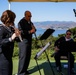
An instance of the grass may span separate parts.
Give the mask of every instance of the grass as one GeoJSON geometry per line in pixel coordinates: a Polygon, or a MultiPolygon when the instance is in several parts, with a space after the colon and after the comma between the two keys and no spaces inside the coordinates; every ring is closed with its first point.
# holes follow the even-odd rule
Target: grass
{"type": "MultiPolygon", "coordinates": [[[[50,62],[51,64],[48,63],[47,60],[39,60],[37,61],[38,63],[41,74],[42,75],[53,75],[52,69],[51,69],[50,65],[51,65],[54,71],[55,75],[61,75],[56,71],[55,62],[56,61],[51,61],[50,59],[50,62]]],[[[30,62],[30,64],[28,70],[32,73],[29,75],[40,75],[39,72],[36,62],[33,58],[30,62]]],[[[18,71],[18,59],[13,59],[13,74],[16,74],[18,71]]],[[[68,70],[65,68],[63,68],[63,65],[67,63],[67,61],[61,61],[62,63],[62,72],[66,74],[64,75],[68,75],[67,72],[68,74],[68,70]]],[[[76,63],[75,65],[75,72],[76,70],[76,63]]]]}

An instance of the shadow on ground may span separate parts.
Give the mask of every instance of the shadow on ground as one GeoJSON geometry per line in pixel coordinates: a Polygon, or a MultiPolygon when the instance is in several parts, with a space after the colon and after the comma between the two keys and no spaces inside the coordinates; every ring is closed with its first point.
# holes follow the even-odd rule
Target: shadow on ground
{"type": "MultiPolygon", "coordinates": [[[[57,72],[56,69],[55,63],[53,62],[49,64],[48,62],[43,62],[45,63],[42,63],[37,66],[38,65],[30,67],[29,66],[29,70],[32,74],[33,73],[38,71],[40,73],[38,75],[62,75],[62,74],[57,72]],[[38,68],[39,65],[39,70],[38,68]],[[43,74],[42,72],[43,70],[43,74]],[[40,69],[40,72],[39,71],[40,69]]],[[[64,75],[68,75],[68,69],[63,67],[65,63],[66,65],[67,63],[68,62],[64,63],[63,62],[61,63],[62,67],[62,72],[64,75]]],[[[76,70],[76,62],[75,64],[75,72],[76,70]]],[[[76,74],[75,73],[75,75],[76,75],[76,74]]]]}

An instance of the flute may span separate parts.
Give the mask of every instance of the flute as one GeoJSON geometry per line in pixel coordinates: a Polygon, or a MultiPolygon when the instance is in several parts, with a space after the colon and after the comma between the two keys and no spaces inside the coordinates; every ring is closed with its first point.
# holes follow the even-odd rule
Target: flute
{"type": "MultiPolygon", "coordinates": [[[[21,35],[19,33],[19,36],[18,36],[21,42],[23,41],[21,35]]],[[[12,26],[10,27],[14,28],[14,30],[18,29],[14,26],[12,26]]]]}

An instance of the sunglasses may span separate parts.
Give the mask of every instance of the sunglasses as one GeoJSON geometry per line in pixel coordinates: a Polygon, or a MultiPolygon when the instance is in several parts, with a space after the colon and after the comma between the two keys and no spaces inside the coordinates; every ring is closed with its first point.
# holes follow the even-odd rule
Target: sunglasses
{"type": "Polygon", "coordinates": [[[68,35],[72,35],[69,33],[65,34],[68,35]]]}
{"type": "Polygon", "coordinates": [[[27,17],[31,17],[33,16],[29,16],[27,17]]]}

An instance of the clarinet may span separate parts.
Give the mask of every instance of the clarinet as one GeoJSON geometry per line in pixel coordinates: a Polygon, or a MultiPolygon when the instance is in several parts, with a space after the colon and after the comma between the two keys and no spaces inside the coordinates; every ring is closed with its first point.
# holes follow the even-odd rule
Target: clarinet
{"type": "Polygon", "coordinates": [[[37,48],[40,46],[37,45],[38,39],[36,35],[36,29],[31,21],[28,23],[31,23],[31,28],[32,26],[35,30],[35,32],[33,33],[35,37],[36,41],[35,42],[37,48]]]}

